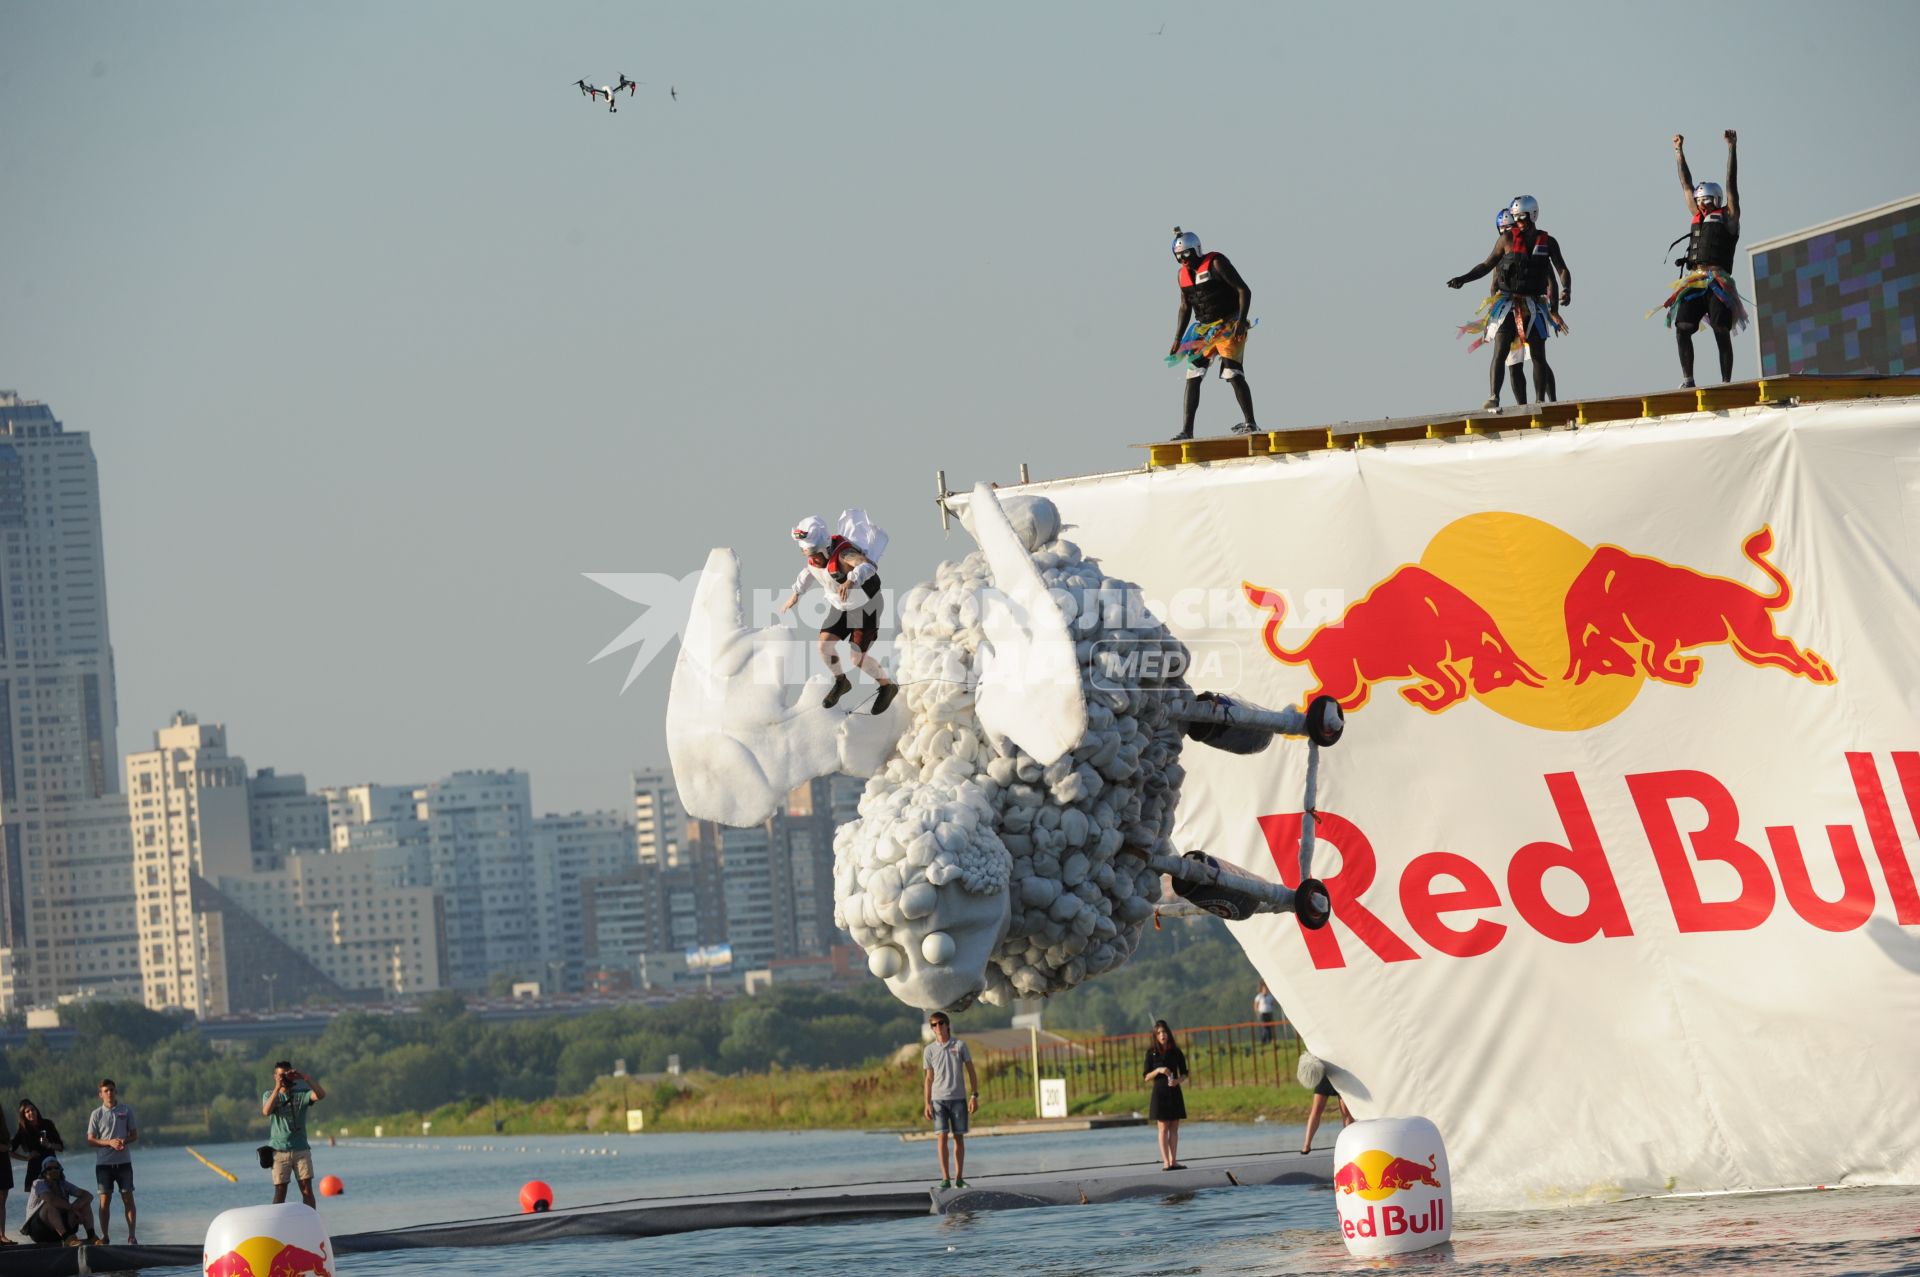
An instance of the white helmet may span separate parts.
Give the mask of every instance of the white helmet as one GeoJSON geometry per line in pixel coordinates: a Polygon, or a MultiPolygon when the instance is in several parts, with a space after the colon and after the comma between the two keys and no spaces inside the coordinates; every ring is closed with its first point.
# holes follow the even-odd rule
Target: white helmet
{"type": "Polygon", "coordinates": [[[1516,220],[1524,218],[1530,221],[1536,221],[1539,209],[1537,200],[1528,194],[1514,197],[1509,206],[1510,211],[1516,220]]]}
{"type": "Polygon", "coordinates": [[[792,536],[801,547],[810,553],[823,552],[831,543],[831,533],[822,517],[810,515],[802,519],[793,529],[792,536]]]}
{"type": "Polygon", "coordinates": [[[1195,233],[1184,231],[1176,225],[1171,250],[1176,260],[1186,260],[1190,258],[1198,258],[1202,253],[1201,241],[1195,233]]]}
{"type": "Polygon", "coordinates": [[[1725,208],[1724,192],[1719,183],[1702,181],[1696,184],[1693,189],[1695,203],[1704,207],[1725,208]]]}

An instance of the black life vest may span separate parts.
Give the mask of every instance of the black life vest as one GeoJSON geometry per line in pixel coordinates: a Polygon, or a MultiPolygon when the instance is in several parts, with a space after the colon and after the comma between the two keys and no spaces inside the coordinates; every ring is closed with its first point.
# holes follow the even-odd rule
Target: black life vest
{"type": "Polygon", "coordinates": [[[1738,234],[1729,221],[1725,209],[1717,209],[1709,213],[1696,213],[1689,233],[1685,264],[1689,268],[1716,268],[1729,271],[1733,268],[1738,234]]]}
{"type": "Polygon", "coordinates": [[[1213,267],[1218,254],[1207,253],[1196,263],[1181,263],[1178,279],[1183,302],[1191,308],[1193,319],[1202,324],[1233,318],[1238,314],[1238,292],[1213,267]]]}
{"type": "Polygon", "coordinates": [[[1546,232],[1535,229],[1528,231],[1516,225],[1509,233],[1507,249],[1495,267],[1496,288],[1502,292],[1531,296],[1546,295],[1551,269],[1551,238],[1546,232]]]}

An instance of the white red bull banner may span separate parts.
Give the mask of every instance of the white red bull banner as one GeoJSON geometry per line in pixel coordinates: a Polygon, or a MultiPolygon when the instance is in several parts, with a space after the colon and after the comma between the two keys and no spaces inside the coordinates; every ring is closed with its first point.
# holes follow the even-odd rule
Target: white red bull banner
{"type": "MultiPolygon", "coordinates": [[[[1189,683],[1274,707],[1330,694],[1348,710],[1345,740],[1321,755],[1314,874],[1329,884],[1334,917],[1319,933],[1282,914],[1235,925],[1236,934],[1360,1117],[1418,1113],[1435,1120],[1451,1152],[1458,1204],[1469,1209],[1632,1193],[1920,1181],[1920,887],[1920,400],[1802,406],[1188,467],[1044,485],[1081,547],[1130,580],[1193,652],[1189,683]]],[[[1271,878],[1297,880],[1305,751],[1296,741],[1244,758],[1189,745],[1175,842],[1271,878]]]]}

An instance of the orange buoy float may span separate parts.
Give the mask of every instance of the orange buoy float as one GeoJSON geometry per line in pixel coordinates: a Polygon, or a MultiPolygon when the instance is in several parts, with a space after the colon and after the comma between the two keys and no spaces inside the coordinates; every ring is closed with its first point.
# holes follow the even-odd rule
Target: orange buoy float
{"type": "Polygon", "coordinates": [[[328,1174],[321,1179],[318,1187],[321,1194],[328,1197],[341,1195],[344,1191],[344,1184],[336,1175],[328,1174]]]}
{"type": "Polygon", "coordinates": [[[553,1188],[543,1181],[533,1180],[523,1185],[519,1197],[522,1213],[530,1213],[545,1212],[551,1210],[554,1200],[553,1188]]]}

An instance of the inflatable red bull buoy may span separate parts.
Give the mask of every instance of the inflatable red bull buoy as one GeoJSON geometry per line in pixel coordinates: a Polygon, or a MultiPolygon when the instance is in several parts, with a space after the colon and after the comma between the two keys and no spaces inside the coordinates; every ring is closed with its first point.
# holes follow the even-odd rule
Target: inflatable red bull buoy
{"type": "Polygon", "coordinates": [[[337,1277],[328,1235],[316,1211],[302,1203],[283,1203],[231,1209],[218,1215],[209,1224],[203,1246],[203,1277],[337,1277]]]}
{"type": "Polygon", "coordinates": [[[554,1202],[554,1193],[552,1188],[542,1180],[528,1181],[521,1189],[519,1199],[523,1214],[550,1211],[554,1202]]]}
{"type": "Polygon", "coordinates": [[[1452,1178],[1440,1132],[1432,1122],[1420,1116],[1359,1121],[1344,1127],[1335,1145],[1334,1194],[1341,1230],[1351,1255],[1362,1258],[1385,1257],[1424,1249],[1450,1241],[1453,1223],[1452,1178]]]}
{"type": "Polygon", "coordinates": [[[329,1174],[322,1177],[317,1188],[322,1196],[338,1196],[344,1192],[344,1184],[337,1176],[329,1174]]]}

